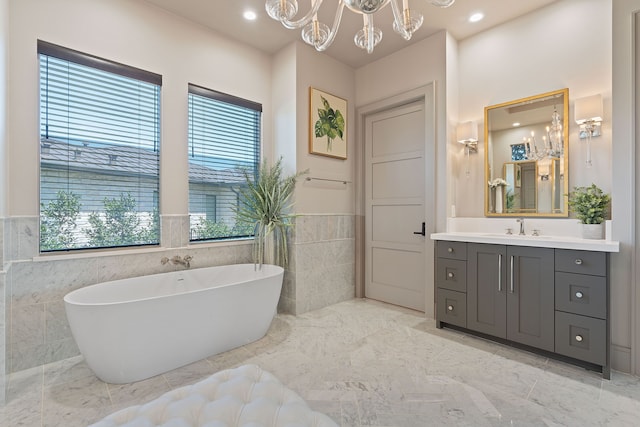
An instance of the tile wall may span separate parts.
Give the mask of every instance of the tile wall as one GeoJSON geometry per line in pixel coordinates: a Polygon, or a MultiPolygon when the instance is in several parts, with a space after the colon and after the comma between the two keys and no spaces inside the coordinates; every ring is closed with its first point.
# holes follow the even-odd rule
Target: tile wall
{"type": "Polygon", "coordinates": [[[355,294],[355,217],[351,215],[302,215],[296,218],[296,226],[292,231],[290,248],[291,254],[290,263],[286,274],[278,311],[293,314],[300,314],[353,298],[355,294]]]}
{"type": "Polygon", "coordinates": [[[186,248],[183,234],[188,240],[188,216],[162,218],[162,236],[164,247],[134,250],[112,251],[98,255],[94,254],[61,256],[38,256],[37,240],[33,238],[32,230],[37,228],[38,218],[22,218],[8,221],[9,235],[12,241],[10,248],[11,255],[10,270],[5,281],[7,288],[7,303],[3,305],[9,312],[6,336],[7,348],[1,353],[6,354],[6,372],[14,372],[77,355],[79,351],[71,335],[64,308],[63,296],[72,290],[96,283],[125,278],[171,271],[182,267],[160,264],[161,257],[190,254],[193,258],[191,264],[192,268],[247,262],[251,262],[251,243],[247,242],[222,245],[192,245],[186,248]]]}
{"type": "MultiPolygon", "coordinates": [[[[15,372],[77,355],[79,351],[71,335],[64,308],[63,296],[74,289],[106,281],[170,271],[181,267],[160,264],[161,257],[190,254],[193,258],[191,268],[251,262],[251,241],[217,244],[188,244],[189,226],[188,216],[162,216],[162,247],[143,249],[48,256],[38,256],[38,217],[11,218],[6,220],[4,237],[5,241],[4,261],[8,271],[0,272],[0,360],[6,367],[0,366],[0,384],[3,384],[3,373],[15,372]]],[[[298,314],[354,298],[355,228],[353,215],[306,215],[296,218],[297,227],[291,236],[291,261],[285,278],[279,311],[298,314]]]]}

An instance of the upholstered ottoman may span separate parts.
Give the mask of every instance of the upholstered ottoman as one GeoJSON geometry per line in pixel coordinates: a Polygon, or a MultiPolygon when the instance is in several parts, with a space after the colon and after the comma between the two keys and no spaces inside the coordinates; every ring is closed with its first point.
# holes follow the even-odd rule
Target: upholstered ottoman
{"type": "Polygon", "coordinates": [[[278,381],[273,375],[254,365],[244,365],[237,368],[221,371],[198,383],[173,390],[146,404],[134,406],[121,410],[103,419],[90,427],[111,427],[115,426],[138,427],[162,426],[167,427],[222,427],[241,426],[250,427],[273,426],[303,427],[301,426],[337,427],[337,424],[325,415],[311,410],[301,397],[278,381]]]}

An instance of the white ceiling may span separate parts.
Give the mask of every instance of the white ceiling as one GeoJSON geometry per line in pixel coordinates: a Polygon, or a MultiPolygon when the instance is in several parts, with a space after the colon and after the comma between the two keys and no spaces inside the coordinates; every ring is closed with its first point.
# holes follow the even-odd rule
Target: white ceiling
{"type": "MultiPolygon", "coordinates": [[[[375,15],[375,25],[383,31],[383,39],[371,55],[353,45],[353,37],[362,26],[362,17],[345,8],[340,28],[335,41],[324,53],[354,68],[360,67],[425,38],[443,29],[447,29],[453,37],[460,40],[559,0],[458,0],[448,8],[440,8],[432,5],[426,0],[410,0],[410,8],[421,12],[425,18],[422,26],[408,43],[392,30],[392,11],[389,5],[375,15]],[[470,23],[466,20],[473,12],[484,12],[485,18],[477,23],[470,23]]],[[[301,40],[300,30],[287,30],[278,22],[268,17],[264,7],[265,0],[145,0],[224,35],[255,47],[260,50],[271,54],[276,52],[294,40],[301,40]],[[253,22],[246,21],[242,16],[245,9],[253,9],[259,17],[253,22]]],[[[325,0],[320,10],[319,19],[329,25],[333,22],[337,0],[325,0]]],[[[312,0],[299,0],[298,18],[307,12],[312,0]]]]}

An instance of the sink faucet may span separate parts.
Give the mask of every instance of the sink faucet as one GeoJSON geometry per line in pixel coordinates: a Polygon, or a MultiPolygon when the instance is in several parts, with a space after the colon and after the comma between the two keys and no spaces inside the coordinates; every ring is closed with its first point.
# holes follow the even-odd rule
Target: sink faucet
{"type": "Polygon", "coordinates": [[[519,235],[525,235],[524,224],[524,218],[521,218],[517,219],[517,221],[520,225],[519,235]]]}

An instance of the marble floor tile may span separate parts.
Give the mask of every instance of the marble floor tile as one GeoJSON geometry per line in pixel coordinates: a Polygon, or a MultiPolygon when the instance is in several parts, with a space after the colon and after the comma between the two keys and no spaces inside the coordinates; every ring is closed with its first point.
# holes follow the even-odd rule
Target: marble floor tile
{"type": "Polygon", "coordinates": [[[108,389],[111,400],[114,405],[121,406],[130,406],[142,404],[153,400],[168,391],[172,389],[164,376],[160,375],[155,377],[129,384],[108,384],[108,389]]]}
{"type": "Polygon", "coordinates": [[[298,316],[277,315],[267,335],[258,341],[146,380],[124,385],[106,384],[96,378],[80,356],[9,375],[6,406],[0,407],[0,425],[5,426],[86,426],[119,409],[153,400],[166,391],[201,380],[220,370],[253,363],[274,374],[281,382],[304,398],[312,408],[328,415],[342,427],[502,426],[616,426],[637,426],[640,414],[640,378],[613,371],[611,381],[603,380],[600,374],[541,356],[479,338],[460,331],[435,328],[435,322],[414,311],[374,301],[354,299],[298,316]]]}

